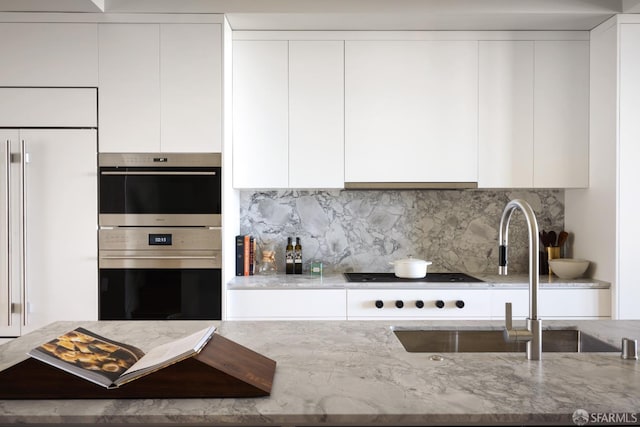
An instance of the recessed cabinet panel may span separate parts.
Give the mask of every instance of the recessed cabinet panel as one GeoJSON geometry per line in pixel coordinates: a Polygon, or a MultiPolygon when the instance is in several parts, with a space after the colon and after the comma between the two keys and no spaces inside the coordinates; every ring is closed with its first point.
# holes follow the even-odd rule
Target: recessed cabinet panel
{"type": "Polygon", "coordinates": [[[342,188],[344,184],[344,90],[343,41],[289,41],[289,188],[342,188]]]}
{"type": "MultiPolygon", "coordinates": [[[[637,304],[640,299],[640,287],[637,279],[638,263],[638,241],[640,237],[640,200],[637,187],[640,180],[640,80],[640,53],[638,49],[640,42],[640,24],[623,24],[620,31],[619,98],[619,120],[618,175],[618,249],[618,270],[617,294],[618,319],[640,319],[640,309],[637,304]]],[[[614,222],[614,216],[610,222],[614,222]]]]}
{"type": "Polygon", "coordinates": [[[478,78],[478,43],[474,41],[347,41],[345,45],[345,181],[350,182],[477,182],[478,78]]]}
{"type": "Polygon", "coordinates": [[[533,187],[534,119],[533,109],[534,75],[534,41],[481,41],[479,47],[479,173],[478,186],[486,188],[494,188],[533,187]]]}
{"type": "Polygon", "coordinates": [[[101,152],[156,152],[160,150],[160,88],[159,55],[160,44],[159,24],[100,24],[99,29],[99,143],[101,152]]]}
{"type": "Polygon", "coordinates": [[[288,183],[288,41],[235,41],[233,45],[233,187],[238,188],[286,188],[288,183]]]}
{"type": "Polygon", "coordinates": [[[534,187],[569,188],[588,187],[589,125],[589,41],[535,41],[534,129],[534,187]]]}
{"type": "Polygon", "coordinates": [[[98,82],[97,24],[85,23],[0,23],[0,56],[2,63],[0,70],[0,86],[52,87],[59,86],[83,86],[95,87],[98,82]]]}
{"type": "Polygon", "coordinates": [[[274,289],[262,290],[227,290],[228,306],[228,320],[316,320],[323,319],[346,320],[346,291],[342,289],[313,289],[279,290],[274,289]]]}
{"type": "Polygon", "coordinates": [[[160,29],[160,80],[161,102],[161,152],[221,152],[222,128],[221,121],[222,115],[221,28],[220,24],[161,24],[160,29]]]}

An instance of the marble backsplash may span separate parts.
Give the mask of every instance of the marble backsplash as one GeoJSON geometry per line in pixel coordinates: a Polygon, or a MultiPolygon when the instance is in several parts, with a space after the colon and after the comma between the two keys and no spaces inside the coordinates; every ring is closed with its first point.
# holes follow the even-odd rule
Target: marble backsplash
{"type": "MultiPolygon", "coordinates": [[[[308,273],[310,261],[322,261],[325,272],[389,272],[394,270],[388,262],[409,256],[432,261],[429,271],[460,271],[470,273],[496,273],[498,262],[498,228],[502,212],[509,199],[521,198],[530,203],[536,214],[540,229],[560,231],[564,225],[564,190],[452,190],[352,191],[340,190],[314,191],[281,190],[277,191],[240,191],[240,233],[254,235],[257,240],[258,250],[256,261],[260,261],[261,249],[271,245],[276,249],[278,271],[284,271],[284,253],[287,237],[300,237],[303,248],[304,271],[308,273]]],[[[524,273],[528,271],[528,237],[525,218],[518,210],[513,214],[509,235],[509,272],[524,273]]]]}

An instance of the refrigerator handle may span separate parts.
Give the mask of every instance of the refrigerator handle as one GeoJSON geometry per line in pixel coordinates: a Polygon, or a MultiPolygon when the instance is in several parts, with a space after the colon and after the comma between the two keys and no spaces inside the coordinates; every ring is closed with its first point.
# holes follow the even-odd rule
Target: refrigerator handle
{"type": "MultiPolygon", "coordinates": [[[[9,219],[10,211],[9,213],[10,195],[10,179],[11,159],[10,140],[6,140],[5,143],[5,194],[4,206],[5,212],[5,224],[4,224],[6,236],[6,253],[8,258],[10,252],[10,223],[9,219]]],[[[12,297],[11,274],[11,262],[7,258],[6,279],[5,283],[7,287],[6,294],[7,292],[7,326],[12,326],[12,297]]]]}
{"type": "Polygon", "coordinates": [[[21,214],[22,228],[22,245],[21,268],[21,273],[23,296],[22,318],[24,327],[29,325],[29,306],[27,275],[27,176],[26,169],[27,159],[26,144],[25,140],[21,140],[21,204],[22,210],[21,214]]]}

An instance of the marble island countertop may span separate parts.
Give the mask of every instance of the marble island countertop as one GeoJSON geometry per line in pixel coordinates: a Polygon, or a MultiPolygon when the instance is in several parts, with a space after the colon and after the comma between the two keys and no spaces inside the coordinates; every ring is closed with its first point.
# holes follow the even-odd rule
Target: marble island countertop
{"type": "MultiPolygon", "coordinates": [[[[532,424],[573,425],[572,415],[578,408],[593,414],[622,414],[630,420],[640,419],[640,362],[620,359],[620,353],[544,353],[542,361],[527,361],[523,353],[468,353],[442,354],[442,361],[431,360],[429,353],[407,353],[389,326],[430,327],[499,327],[501,322],[453,321],[357,322],[351,321],[299,322],[220,322],[218,333],[278,361],[271,396],[251,399],[181,399],[26,401],[0,401],[0,424],[23,423],[82,424],[111,423],[123,424],[238,425],[333,425],[525,425],[532,424]]],[[[108,337],[140,346],[144,350],[185,335],[212,323],[201,321],[148,321],[112,322],[59,322],[0,346],[0,370],[26,358],[25,351],[78,326],[82,326],[108,337]]],[[[619,346],[622,337],[640,338],[640,321],[547,321],[544,326],[575,327],[619,346]]]]}
{"type": "MultiPolygon", "coordinates": [[[[348,282],[343,274],[333,273],[321,277],[308,274],[296,275],[288,275],[284,274],[243,276],[233,278],[228,284],[228,289],[238,290],[243,289],[364,289],[382,288],[413,289],[475,289],[498,288],[513,289],[528,288],[528,274],[517,274],[505,276],[495,275],[470,274],[484,282],[450,283],[403,282],[387,283],[360,283],[348,282]]],[[[558,289],[577,288],[610,289],[610,283],[594,279],[584,278],[568,280],[545,274],[540,276],[539,281],[541,289],[558,289]]]]}

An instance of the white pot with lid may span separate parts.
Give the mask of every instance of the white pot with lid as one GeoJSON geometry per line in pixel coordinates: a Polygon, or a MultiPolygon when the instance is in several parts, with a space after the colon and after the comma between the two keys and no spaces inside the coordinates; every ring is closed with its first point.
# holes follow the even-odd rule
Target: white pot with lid
{"type": "Polygon", "coordinates": [[[408,258],[397,260],[389,263],[394,266],[394,273],[396,277],[403,278],[408,278],[412,279],[419,278],[424,278],[427,273],[427,267],[432,264],[432,262],[413,258],[410,255],[408,258]]]}

